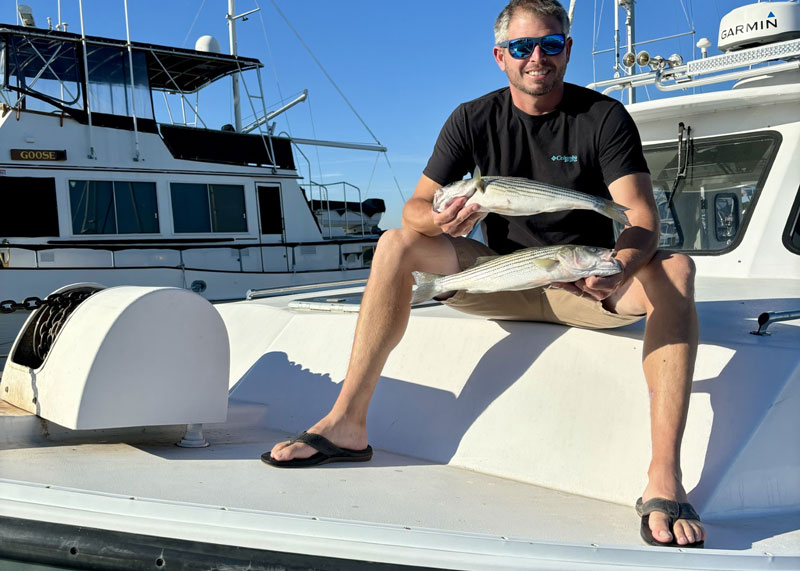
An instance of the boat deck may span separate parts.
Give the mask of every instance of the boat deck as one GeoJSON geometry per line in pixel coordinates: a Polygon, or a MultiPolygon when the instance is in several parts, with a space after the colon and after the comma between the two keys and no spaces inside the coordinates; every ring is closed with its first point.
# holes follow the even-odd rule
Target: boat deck
{"type": "Polygon", "coordinates": [[[800,517],[795,512],[780,516],[706,520],[709,536],[705,551],[644,547],[638,535],[638,519],[632,507],[588,498],[377,449],[373,461],[363,464],[337,464],[306,470],[281,470],[262,463],[259,454],[287,435],[264,426],[264,406],[231,401],[228,423],[207,427],[205,434],[211,445],[206,448],[180,448],[173,443],[181,434],[174,426],[149,430],[67,431],[51,424],[44,436],[40,419],[5,404],[0,412],[4,444],[0,456],[0,492],[4,516],[25,518],[39,503],[79,511],[81,516],[67,516],[58,523],[112,528],[114,523],[102,519],[117,510],[131,511],[131,501],[139,504],[134,511],[142,521],[142,533],[164,534],[159,520],[169,508],[173,519],[183,506],[195,512],[186,522],[205,522],[207,526],[223,525],[238,531],[241,546],[264,548],[264,525],[291,534],[292,523],[303,525],[303,536],[329,534],[322,524],[346,524],[349,529],[334,531],[337,539],[345,538],[357,528],[357,536],[364,542],[364,528],[421,548],[434,538],[438,548],[492,556],[513,554],[511,567],[554,564],[552,549],[574,550],[573,557],[594,560],[606,550],[627,552],[631,565],[663,567],[744,568],[790,568],[800,562],[800,517]]]}
{"type": "MultiPolygon", "coordinates": [[[[763,296],[727,305],[722,300],[743,300],[735,282],[712,280],[699,285],[701,322],[707,324],[684,447],[684,480],[709,532],[704,551],[644,546],[633,505],[642,488],[649,451],[646,398],[640,367],[641,324],[610,334],[554,326],[489,322],[433,305],[414,309],[410,332],[385,370],[370,413],[370,439],[377,452],[369,464],[335,464],[306,470],[282,470],[263,464],[259,455],[293,431],[305,428],[333,402],[346,363],[354,314],[288,310],[288,303],[313,297],[306,294],[216,306],[226,321],[233,351],[228,422],[204,427],[209,448],[175,447],[183,432],[181,426],[72,431],[3,403],[0,407],[0,516],[188,541],[391,564],[454,569],[567,569],[607,568],[800,569],[800,514],[791,494],[794,451],[781,444],[796,426],[794,373],[800,330],[794,323],[778,324],[769,339],[749,335],[759,311],[787,309],[797,303],[797,282],[763,283],[763,296]],[[793,367],[778,377],[753,382],[755,349],[793,367]],[[438,336],[437,361],[416,362],[407,356],[420,353],[429,335],[438,336]],[[586,371],[600,368],[610,351],[617,356],[618,367],[585,384],[586,371]],[[750,482],[764,463],[777,463],[770,473],[784,480],[750,482]],[[596,355],[589,351],[601,338],[607,348],[596,355]],[[499,363],[510,371],[508,379],[496,376],[499,363]],[[763,458],[777,448],[784,456],[763,458]],[[442,334],[456,335],[445,344],[442,334]]],[[[342,291],[326,299],[358,301],[358,292],[342,291]]]]}

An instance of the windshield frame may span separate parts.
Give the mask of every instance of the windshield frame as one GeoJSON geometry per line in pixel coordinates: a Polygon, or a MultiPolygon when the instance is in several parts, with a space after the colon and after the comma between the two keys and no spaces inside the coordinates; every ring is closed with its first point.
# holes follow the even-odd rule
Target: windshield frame
{"type": "MultiPolygon", "coordinates": [[[[703,249],[682,247],[677,248],[659,245],[659,249],[674,252],[678,252],[694,256],[717,256],[726,254],[736,249],[741,243],[748,230],[753,214],[782,143],[783,137],[780,132],[773,130],[763,130],[752,132],[728,135],[718,135],[701,138],[692,138],[689,148],[687,171],[691,171],[698,149],[708,148],[718,144],[727,144],[771,140],[773,146],[761,172],[754,185],[754,190],[746,210],[738,222],[738,229],[730,244],[718,249],[703,249]]],[[[671,150],[677,153],[677,146],[674,142],[642,145],[646,159],[649,152],[671,150]]],[[[706,233],[713,234],[715,224],[713,199],[708,200],[707,212],[711,212],[706,233]]],[[[675,202],[680,204],[688,180],[685,176],[677,186],[675,202]]],[[[725,189],[718,189],[710,192],[716,193],[725,189]]],[[[672,186],[674,180],[668,180],[669,185],[672,186]]],[[[656,184],[654,179],[654,195],[656,191],[656,184]]],[[[654,177],[651,167],[651,177],[654,177]]]]}

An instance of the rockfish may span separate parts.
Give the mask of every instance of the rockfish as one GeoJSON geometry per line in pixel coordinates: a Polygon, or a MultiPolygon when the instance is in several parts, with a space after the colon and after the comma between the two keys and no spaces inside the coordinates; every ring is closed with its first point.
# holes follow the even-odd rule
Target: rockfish
{"type": "Polygon", "coordinates": [[[514,291],[536,288],[555,282],[572,282],[590,276],[608,276],[622,271],[621,263],[615,258],[615,251],[603,248],[577,245],[563,245],[522,249],[507,255],[479,257],[471,268],[452,275],[440,275],[413,271],[416,286],[412,294],[411,304],[415,304],[447,292],[463,290],[469,293],[485,293],[499,291],[514,291]]]}
{"type": "Polygon", "coordinates": [[[491,212],[512,216],[524,216],[542,213],[578,209],[592,210],[610,218],[626,226],[630,225],[625,212],[627,208],[607,199],[519,177],[481,176],[478,170],[472,178],[452,183],[435,191],[432,209],[440,213],[452,199],[463,196],[469,197],[465,206],[475,203],[480,205],[480,212],[491,212]]]}

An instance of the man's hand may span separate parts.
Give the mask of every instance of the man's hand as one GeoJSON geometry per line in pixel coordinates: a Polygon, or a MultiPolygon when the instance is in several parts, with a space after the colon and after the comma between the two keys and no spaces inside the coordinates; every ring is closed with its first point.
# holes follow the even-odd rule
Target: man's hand
{"type": "Polygon", "coordinates": [[[625,281],[624,271],[608,276],[602,277],[592,276],[573,282],[566,283],[560,282],[555,282],[549,285],[554,289],[562,289],[571,293],[579,297],[589,297],[601,301],[612,295],[625,281]]]}
{"type": "Polygon", "coordinates": [[[467,201],[467,197],[458,197],[450,202],[444,210],[439,213],[433,210],[433,222],[445,233],[455,237],[464,236],[468,234],[472,229],[486,214],[479,211],[480,206],[477,204],[472,204],[468,206],[464,206],[467,201]]]}

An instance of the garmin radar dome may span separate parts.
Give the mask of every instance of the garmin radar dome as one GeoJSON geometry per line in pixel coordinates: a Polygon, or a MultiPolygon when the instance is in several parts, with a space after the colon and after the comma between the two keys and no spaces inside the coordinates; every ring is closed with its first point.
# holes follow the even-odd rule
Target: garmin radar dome
{"type": "Polygon", "coordinates": [[[762,2],[743,6],[733,10],[722,18],[720,24],[718,42],[719,50],[725,52],[800,38],[800,3],[792,0],[782,2],[762,2]]]}

